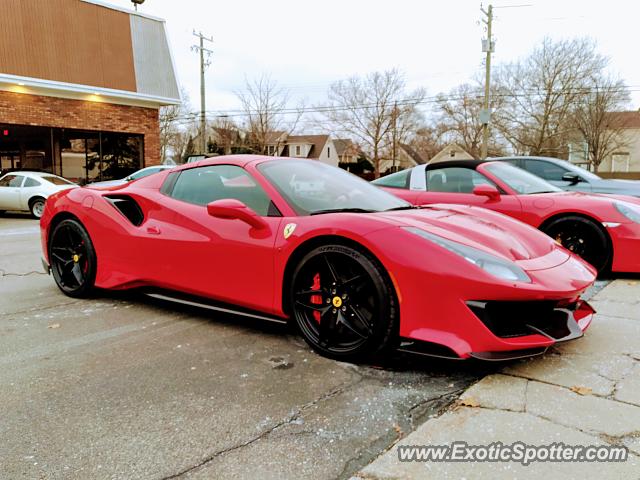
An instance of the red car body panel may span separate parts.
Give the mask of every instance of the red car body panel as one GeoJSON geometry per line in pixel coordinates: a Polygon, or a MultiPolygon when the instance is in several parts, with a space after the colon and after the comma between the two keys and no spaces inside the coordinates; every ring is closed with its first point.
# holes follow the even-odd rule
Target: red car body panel
{"type": "Polygon", "coordinates": [[[288,263],[294,252],[308,241],[322,237],[340,237],[359,244],[373,254],[388,272],[396,291],[400,310],[400,337],[444,345],[464,359],[474,352],[497,352],[550,346],[556,341],[537,333],[510,338],[497,337],[469,308],[466,301],[550,301],[577,306],[573,315],[582,331],[588,327],[594,312],[586,303],[577,300],[595,280],[595,270],[535,229],[499,214],[471,207],[446,205],[417,210],[373,213],[334,213],[310,216],[299,216],[257,168],[261,162],[278,160],[269,157],[230,156],[204,160],[152,175],[119,187],[74,189],[49,197],[41,223],[43,253],[48,262],[47,242],[53,222],[70,215],[76,217],[84,226],[93,242],[97,258],[96,286],[105,289],[153,287],[178,291],[236,305],[282,318],[288,317],[283,304],[283,288],[288,263]],[[207,208],[174,199],[161,193],[162,184],[171,172],[216,164],[241,166],[262,186],[281,213],[282,217],[262,217],[269,227],[257,230],[239,220],[214,218],[207,213],[207,208]],[[523,268],[531,279],[531,283],[508,281],[492,276],[459,256],[435,245],[402,227],[420,228],[481,250],[510,259],[523,268]],[[125,195],[136,201],[144,213],[144,221],[138,226],[133,225],[106,199],[105,195],[125,195]],[[293,233],[286,237],[284,230],[287,224],[296,224],[293,233]]]}
{"type": "Polygon", "coordinates": [[[529,195],[519,194],[492,173],[487,166],[498,162],[483,162],[474,169],[495,183],[502,192],[500,198],[496,200],[471,193],[458,193],[419,191],[400,188],[379,187],[415,205],[446,203],[477,206],[499,212],[538,228],[554,217],[569,214],[577,214],[591,218],[605,227],[613,246],[613,259],[611,268],[613,272],[640,272],[640,224],[631,221],[620,213],[614,206],[613,201],[619,200],[640,205],[640,199],[633,197],[593,194],[577,192],[558,192],[529,195]]]}

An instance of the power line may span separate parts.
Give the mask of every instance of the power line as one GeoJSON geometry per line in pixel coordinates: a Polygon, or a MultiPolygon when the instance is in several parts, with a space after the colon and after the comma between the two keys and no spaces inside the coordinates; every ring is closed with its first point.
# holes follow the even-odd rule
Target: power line
{"type": "MultiPolygon", "coordinates": [[[[367,104],[363,103],[349,106],[331,105],[323,105],[301,108],[287,107],[271,114],[277,115],[322,113],[330,113],[354,110],[363,110],[380,107],[379,104],[371,103],[367,104]]],[[[519,98],[542,94],[563,95],[588,95],[600,91],[592,87],[584,87],[586,88],[562,89],[549,91],[542,89],[523,90],[517,93],[493,92],[492,97],[497,98],[519,98]]],[[[479,100],[485,98],[480,94],[470,96],[464,95],[441,95],[417,98],[405,98],[397,101],[397,106],[424,105],[435,104],[447,101],[453,101],[467,99],[479,100]]],[[[247,111],[240,109],[232,109],[230,110],[209,110],[205,112],[209,118],[232,117],[243,117],[249,114],[259,114],[257,110],[247,111]]],[[[179,120],[183,120],[187,123],[192,122],[197,118],[199,112],[191,112],[175,118],[179,120]]],[[[626,86],[622,90],[628,93],[640,92],[640,85],[626,86]]]]}

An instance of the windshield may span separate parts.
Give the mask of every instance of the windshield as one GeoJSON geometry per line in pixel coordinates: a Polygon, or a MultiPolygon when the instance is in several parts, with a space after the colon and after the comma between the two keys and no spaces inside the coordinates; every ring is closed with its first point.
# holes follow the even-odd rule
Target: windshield
{"type": "Polygon", "coordinates": [[[164,168],[162,167],[159,167],[155,168],[149,168],[141,170],[132,174],[128,177],[126,177],[130,180],[134,180],[145,177],[158,172],[164,168]]]}
{"type": "Polygon", "coordinates": [[[55,185],[75,185],[75,184],[63,178],[51,175],[47,176],[42,176],[41,178],[55,185]]]}
{"type": "Polygon", "coordinates": [[[325,211],[366,211],[375,212],[403,208],[411,208],[410,204],[370,184],[364,180],[339,168],[330,166],[317,161],[307,160],[278,160],[264,162],[258,166],[259,171],[265,176],[299,215],[314,214],[321,213],[325,211]]]}
{"type": "Polygon", "coordinates": [[[562,163],[567,163],[574,173],[576,173],[580,175],[584,178],[594,180],[599,180],[602,178],[597,175],[589,171],[584,168],[574,164],[572,164],[569,162],[564,162],[562,163]]]}
{"type": "Polygon", "coordinates": [[[552,192],[558,192],[562,190],[549,183],[541,178],[534,175],[524,170],[506,163],[497,162],[486,165],[486,170],[503,182],[519,194],[532,194],[552,192]]]}

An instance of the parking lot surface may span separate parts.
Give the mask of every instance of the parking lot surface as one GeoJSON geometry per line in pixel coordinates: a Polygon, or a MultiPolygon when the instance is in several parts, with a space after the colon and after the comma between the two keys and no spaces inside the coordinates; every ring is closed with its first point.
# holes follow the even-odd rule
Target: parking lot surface
{"type": "Polygon", "coordinates": [[[159,302],[139,294],[99,294],[91,300],[76,300],[64,296],[42,270],[38,222],[22,215],[0,216],[0,403],[3,407],[0,422],[2,478],[123,478],[130,479],[201,478],[348,478],[431,415],[455,400],[466,387],[493,367],[465,362],[440,362],[424,358],[398,357],[382,367],[341,363],[322,358],[311,351],[293,329],[159,302]]]}

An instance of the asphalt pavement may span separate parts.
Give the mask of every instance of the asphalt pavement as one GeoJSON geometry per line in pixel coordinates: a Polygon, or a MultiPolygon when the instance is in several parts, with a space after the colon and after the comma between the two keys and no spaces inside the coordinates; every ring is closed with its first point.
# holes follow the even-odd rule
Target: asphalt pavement
{"type": "Polygon", "coordinates": [[[325,359],[312,352],[293,329],[159,302],[137,293],[101,293],[88,300],[75,300],[62,295],[51,277],[42,272],[38,222],[25,216],[6,215],[0,218],[0,436],[0,478],[69,479],[270,478],[321,479],[348,478],[426,420],[444,410],[472,383],[495,367],[467,362],[450,362],[400,356],[381,366],[348,364],[325,359]]]}

